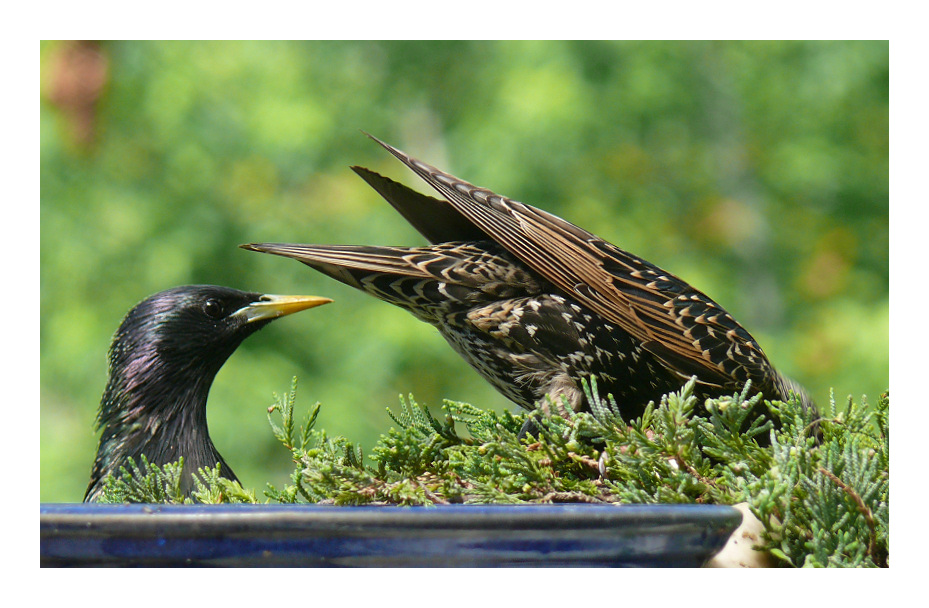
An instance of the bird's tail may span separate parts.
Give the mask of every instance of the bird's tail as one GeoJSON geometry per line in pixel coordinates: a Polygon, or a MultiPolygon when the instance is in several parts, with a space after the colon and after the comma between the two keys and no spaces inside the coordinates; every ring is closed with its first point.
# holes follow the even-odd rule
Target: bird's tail
{"type": "Polygon", "coordinates": [[[412,248],[355,246],[313,245],[278,243],[256,243],[241,246],[245,249],[293,258],[342,282],[356,288],[364,289],[361,281],[371,275],[389,275],[397,277],[412,277],[425,278],[429,276],[405,258],[412,248]]]}
{"type": "Polygon", "coordinates": [[[256,243],[241,246],[245,249],[293,258],[343,283],[412,312],[428,322],[433,322],[434,306],[446,306],[450,300],[469,301],[480,292],[481,282],[487,278],[474,272],[474,268],[480,265],[488,253],[465,243],[450,243],[429,247],[392,247],[256,243]]]}

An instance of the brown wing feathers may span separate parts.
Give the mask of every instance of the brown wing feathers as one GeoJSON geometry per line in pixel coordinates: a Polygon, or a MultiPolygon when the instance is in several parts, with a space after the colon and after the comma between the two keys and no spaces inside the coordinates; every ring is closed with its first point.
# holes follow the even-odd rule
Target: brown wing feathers
{"type": "MultiPolygon", "coordinates": [[[[567,293],[572,293],[596,312],[623,328],[672,368],[683,368],[698,374],[704,380],[731,381],[735,377],[682,328],[681,313],[673,295],[656,289],[656,283],[662,282],[675,286],[687,286],[683,282],[646,262],[555,216],[472,185],[413,158],[384,142],[372,137],[447,199],[449,204],[514,255],[567,293]],[[607,263],[612,271],[604,270],[607,263]]],[[[745,330],[733,334],[721,327],[723,340],[741,344],[744,351],[762,353],[745,330]]],[[[717,309],[727,318],[732,319],[706,296],[690,287],[689,292],[700,301],[717,309]]],[[[706,318],[694,317],[689,323],[711,325],[706,318]]],[[[760,369],[748,376],[766,376],[765,370],[760,369]]]]}

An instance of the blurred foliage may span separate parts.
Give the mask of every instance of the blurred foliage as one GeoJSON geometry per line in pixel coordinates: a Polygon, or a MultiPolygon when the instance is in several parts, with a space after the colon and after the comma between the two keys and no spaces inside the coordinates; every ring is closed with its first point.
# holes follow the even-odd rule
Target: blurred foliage
{"type": "Polygon", "coordinates": [[[412,245],[425,242],[347,167],[357,163],[423,189],[413,176],[358,131],[363,129],[465,179],[560,215],[673,272],[712,296],[748,328],[780,370],[805,384],[819,403],[829,402],[829,387],[875,396],[888,388],[888,43],[881,42],[44,42],[41,47],[41,501],[80,501],[95,452],[94,414],[105,383],[107,345],[126,310],[153,292],[180,284],[209,283],[274,293],[332,296],[336,304],[275,323],[246,342],[219,373],[210,396],[209,421],[213,440],[246,486],[288,482],[291,464],[264,428],[267,398],[298,374],[305,397],[326,403],[318,424],[334,435],[352,436],[368,452],[399,393],[415,392],[421,403],[437,408],[445,397],[503,410],[512,406],[468,368],[433,329],[402,312],[291,261],[236,249],[238,244],[255,241],[412,245]]]}

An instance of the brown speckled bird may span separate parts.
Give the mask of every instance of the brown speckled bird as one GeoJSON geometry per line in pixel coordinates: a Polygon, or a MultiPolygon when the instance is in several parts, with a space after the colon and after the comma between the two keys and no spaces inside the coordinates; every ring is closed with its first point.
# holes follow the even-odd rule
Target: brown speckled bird
{"type": "Polygon", "coordinates": [[[793,391],[811,408],[812,403],[803,389],[776,371],[752,336],[712,299],[672,274],[556,216],[463,181],[372,137],[437,191],[445,200],[428,197],[367,169],[351,167],[434,245],[422,247],[337,246],[266,243],[243,245],[246,249],[294,258],[342,282],[402,308],[436,327],[452,347],[503,395],[526,409],[545,408],[547,394],[560,402],[563,397],[577,411],[586,406],[580,379],[596,376],[599,392],[613,394],[627,419],[641,414],[647,404],[696,375],[701,396],[717,396],[740,391],[748,380],[768,399],[786,399],[793,391]]]}

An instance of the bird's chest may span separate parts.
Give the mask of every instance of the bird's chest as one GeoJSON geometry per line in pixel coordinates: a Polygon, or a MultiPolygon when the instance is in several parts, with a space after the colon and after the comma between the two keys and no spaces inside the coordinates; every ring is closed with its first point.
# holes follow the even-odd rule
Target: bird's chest
{"type": "Polygon", "coordinates": [[[610,394],[623,402],[644,404],[670,390],[677,389],[682,383],[625,331],[604,321],[577,304],[556,294],[501,301],[455,313],[436,326],[453,348],[479,373],[507,398],[526,408],[533,408],[545,395],[570,393],[579,406],[583,399],[580,379],[596,376],[600,394],[610,394]]]}
{"type": "Polygon", "coordinates": [[[457,327],[449,325],[442,325],[437,328],[449,344],[464,360],[499,392],[515,403],[527,409],[534,408],[538,393],[537,383],[529,380],[526,374],[531,374],[532,368],[541,368],[527,357],[510,351],[498,340],[466,327],[457,327]]]}

